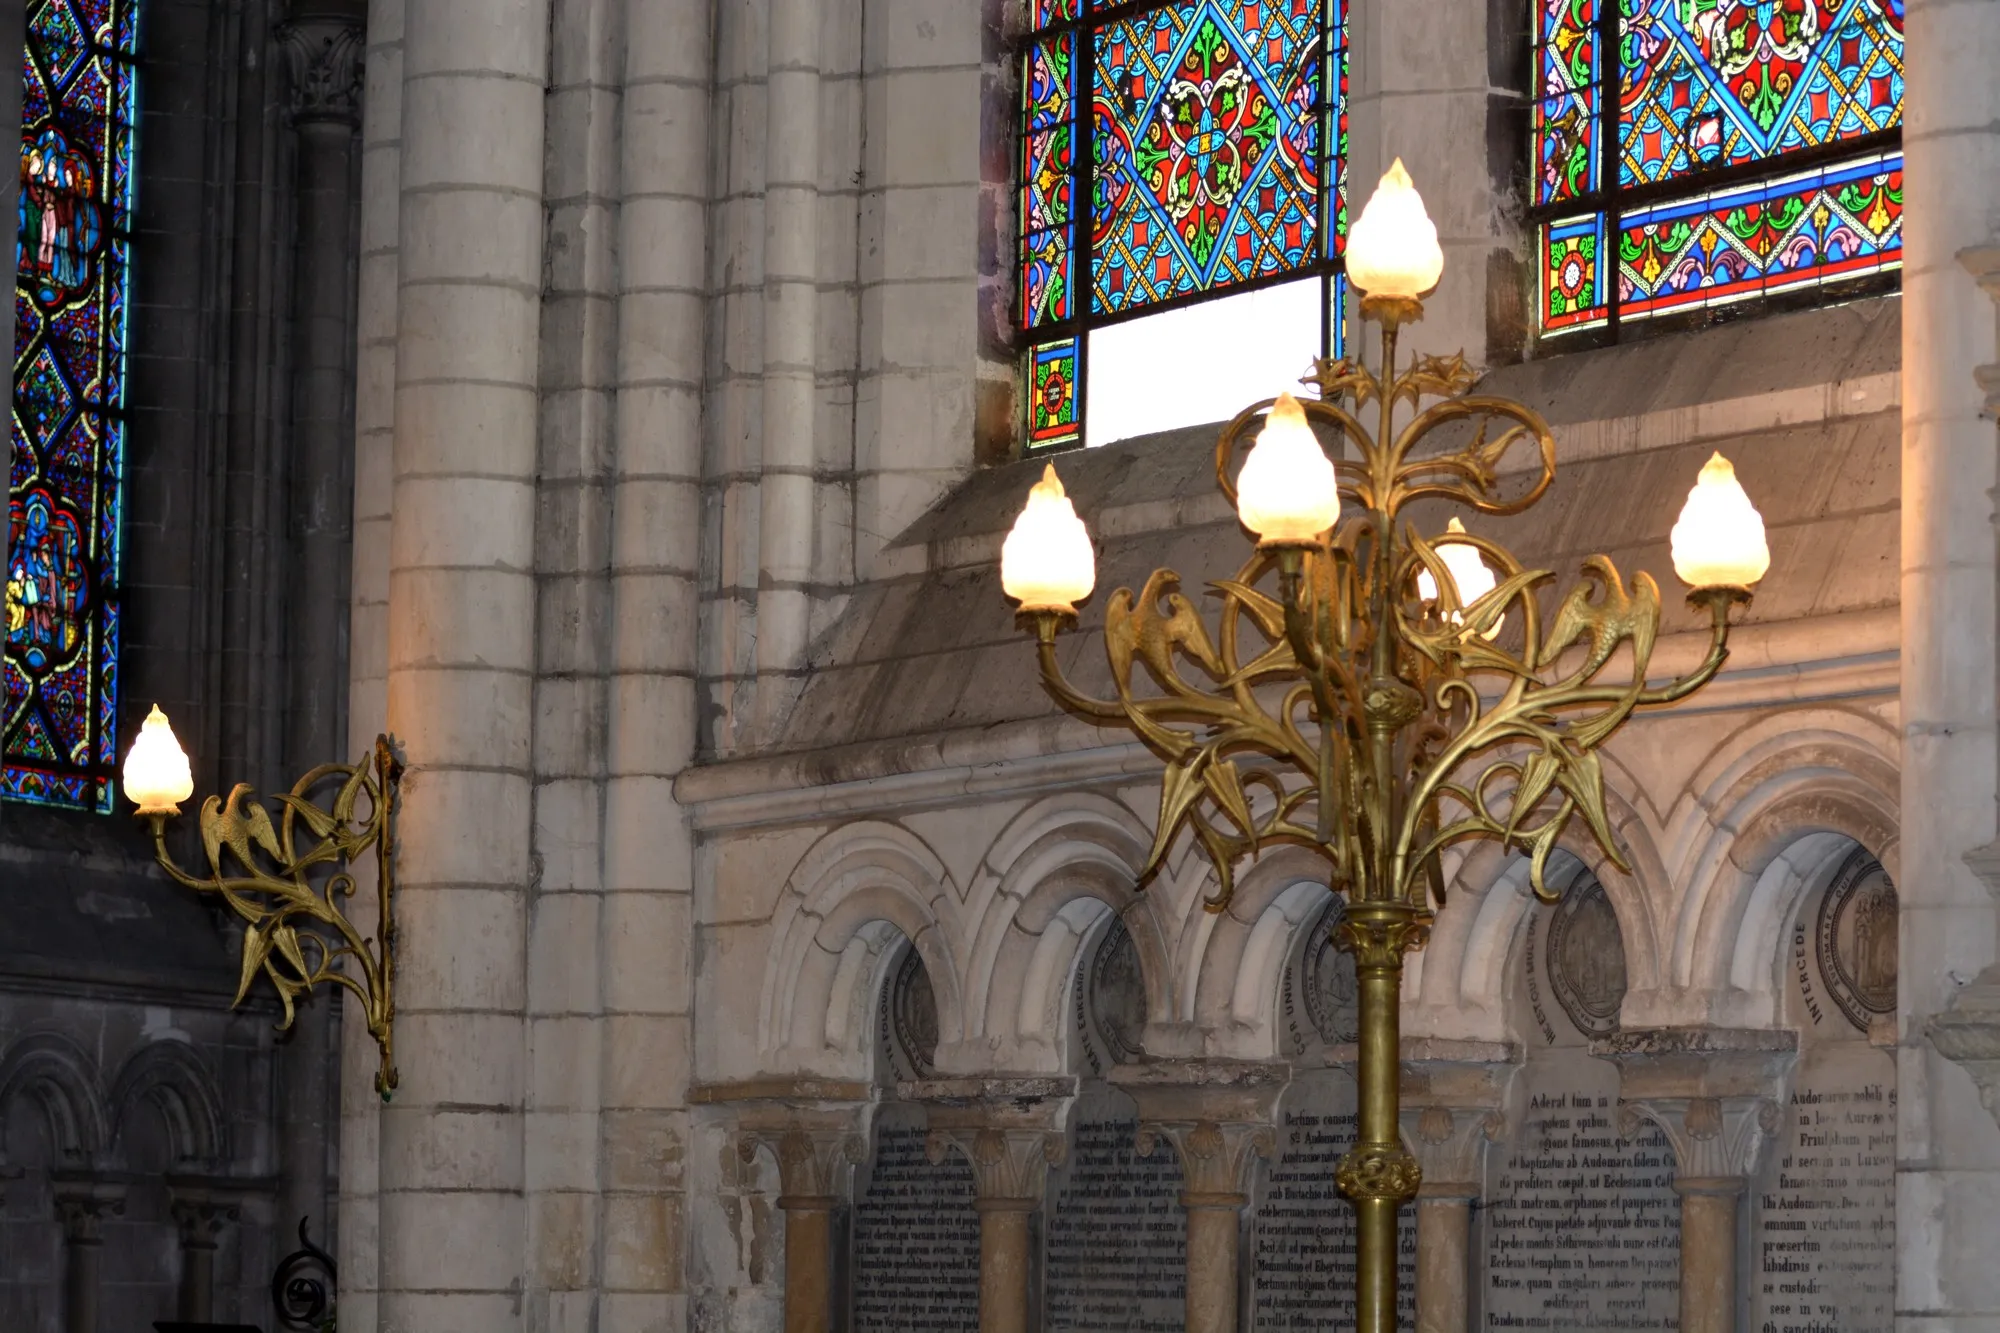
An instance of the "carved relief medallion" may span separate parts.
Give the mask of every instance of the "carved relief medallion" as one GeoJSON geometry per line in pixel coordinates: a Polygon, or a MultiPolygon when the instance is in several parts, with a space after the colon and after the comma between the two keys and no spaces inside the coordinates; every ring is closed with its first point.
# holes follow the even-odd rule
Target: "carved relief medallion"
{"type": "Polygon", "coordinates": [[[1343,905],[1337,898],[1311,929],[1300,965],[1301,990],[1308,1019],[1321,1040],[1329,1045],[1358,1041],[1358,991],[1354,957],[1334,945],[1334,929],[1343,915],[1343,905]]]}
{"type": "Polygon", "coordinates": [[[1116,1064],[1136,1061],[1143,1053],[1143,1032],[1146,1020],[1146,998],[1136,945],[1123,922],[1115,919],[1099,939],[1087,971],[1085,989],[1088,1019],[1107,1055],[1116,1064]]]}
{"type": "Polygon", "coordinates": [[[1610,1035],[1618,1030],[1620,1008],[1628,986],[1622,934],[1613,908],[1600,882],[1587,874],[1576,881],[1554,907],[1550,915],[1547,951],[1547,972],[1550,989],[1575,1027],[1588,1038],[1610,1035]]]}
{"type": "Polygon", "coordinates": [[[1863,849],[1857,849],[1839,869],[1820,901],[1815,932],[1818,965],[1827,991],[1852,1025],[1866,1032],[1873,1017],[1895,1013],[1899,940],[1897,892],[1881,863],[1863,849]]]}
{"type": "Polygon", "coordinates": [[[921,956],[914,947],[906,947],[891,986],[889,1009],[892,1028],[898,1052],[921,1078],[935,1074],[935,1058],[939,1035],[939,1024],[933,989],[921,956]]]}

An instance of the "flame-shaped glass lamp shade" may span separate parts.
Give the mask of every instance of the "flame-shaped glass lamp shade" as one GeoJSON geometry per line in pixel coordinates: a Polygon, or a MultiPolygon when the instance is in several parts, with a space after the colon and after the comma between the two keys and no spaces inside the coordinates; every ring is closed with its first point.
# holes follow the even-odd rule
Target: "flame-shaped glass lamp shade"
{"type": "Polygon", "coordinates": [[[1370,297],[1414,299],[1435,288],[1442,274],[1443,260],[1437,232],[1410,177],[1398,157],[1353,224],[1347,248],[1347,277],[1370,297]]]}
{"type": "Polygon", "coordinates": [[[179,813],[179,803],[192,796],[193,784],[189,759],[177,740],[164,712],[155,703],[142,727],[140,734],[128,753],[123,770],[123,779],[128,797],[135,802],[141,815],[170,815],[179,813]]]}
{"type": "Polygon", "coordinates": [[[1316,438],[1298,401],[1290,394],[1281,394],[1267,415],[1265,424],[1244,463],[1237,483],[1239,516],[1244,526],[1258,536],[1260,546],[1310,546],[1339,520],[1340,498],[1334,466],[1316,438]]]}
{"type": "Polygon", "coordinates": [[[1718,451],[1704,466],[1671,533],[1671,551],[1676,574],[1693,589],[1748,588],[1760,580],[1770,568],[1770,556],[1763,519],[1738,481],[1732,465],[1718,451]]]}
{"type": "MultiPolygon", "coordinates": [[[[1449,541],[1450,535],[1466,533],[1463,524],[1455,517],[1449,521],[1446,537],[1436,543],[1434,549],[1450,574],[1461,608],[1468,606],[1497,587],[1497,577],[1485,562],[1478,549],[1468,543],[1449,541]]],[[[1426,601],[1436,601],[1440,591],[1428,568],[1422,568],[1418,576],[1419,595],[1426,601]]],[[[1490,640],[1497,637],[1504,621],[1496,620],[1494,624],[1482,633],[1482,637],[1490,640]]],[[[1462,623],[1462,610],[1450,613],[1450,623],[1462,623]]]]}
{"type": "Polygon", "coordinates": [[[1048,465],[1041,480],[1031,490],[1025,505],[1003,544],[1001,570],[1004,593],[1020,602],[1023,612],[1054,611],[1073,614],[1076,604],[1090,595],[1095,583],[1095,559],[1088,533],[1063,489],[1052,463],[1048,465]]]}

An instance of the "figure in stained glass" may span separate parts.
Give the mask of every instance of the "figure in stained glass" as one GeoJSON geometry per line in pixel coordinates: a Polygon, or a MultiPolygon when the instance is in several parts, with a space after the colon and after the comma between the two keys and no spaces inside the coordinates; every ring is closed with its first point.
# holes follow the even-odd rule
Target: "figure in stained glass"
{"type": "Polygon", "coordinates": [[[1734,302],[1881,273],[1899,264],[1902,190],[1899,143],[1903,95],[1903,0],[1623,0],[1601,12],[1598,0],[1534,0],[1537,6],[1536,198],[1543,214],[1543,330],[1552,333],[1734,302]],[[1593,291],[1575,281],[1586,232],[1615,236],[1616,272],[1593,291]],[[1615,138],[1601,143],[1600,88],[1616,88],[1615,138]],[[1609,71],[1598,68],[1600,47],[1611,56],[1609,71]],[[1815,160],[1810,171],[1795,159],[1809,152],[1815,160]]]}
{"type": "Polygon", "coordinates": [[[1345,228],[1340,157],[1344,142],[1345,34],[1339,0],[1182,0],[1138,6],[1074,0],[1030,0],[1031,35],[1022,56],[1022,143],[1018,218],[1020,327],[1034,336],[1026,359],[1030,447],[1072,443],[1081,438],[1080,350],[1095,325],[1263,282],[1321,273],[1331,303],[1345,228]],[[1063,412],[1047,413],[1049,377],[1062,366],[1063,412]],[[1088,224],[1078,228],[1078,199],[1087,198],[1088,224]]]}
{"type": "Polygon", "coordinates": [[[5,712],[0,731],[0,797],[94,811],[112,809],[120,628],[118,588],[124,437],[125,342],[136,105],[137,0],[30,0],[27,12],[18,218],[17,281],[4,654],[5,712]]]}

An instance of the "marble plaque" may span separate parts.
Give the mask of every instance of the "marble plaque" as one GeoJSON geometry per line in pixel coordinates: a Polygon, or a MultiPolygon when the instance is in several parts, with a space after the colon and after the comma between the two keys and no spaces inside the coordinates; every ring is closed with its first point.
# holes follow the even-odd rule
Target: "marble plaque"
{"type": "Polygon", "coordinates": [[[1632,1138],[1621,1138],[1617,1068],[1588,1054],[1588,1038],[1614,1031],[1626,981],[1622,934],[1602,888],[1586,874],[1571,885],[1561,905],[1532,908],[1517,949],[1509,1001],[1528,1046],[1507,1141],[1489,1153],[1480,1303],[1485,1329],[1670,1330],[1678,1327],[1680,1214],[1671,1146],[1657,1126],[1640,1125],[1632,1138]]]}
{"type": "Polygon", "coordinates": [[[1186,1216],[1178,1202],[1183,1176],[1171,1145],[1162,1139],[1148,1158],[1136,1151],[1137,1115],[1130,1098],[1107,1088],[1087,1085],[1072,1113],[1069,1149],[1065,1164],[1051,1172],[1044,1264],[1048,1333],[1178,1333],[1184,1325],[1186,1216]]]}
{"type": "MultiPolygon", "coordinates": [[[[1346,1070],[1301,1070],[1280,1103],[1276,1159],[1258,1173],[1251,1246],[1254,1316],[1251,1326],[1259,1330],[1351,1330],[1355,1321],[1355,1215],[1334,1181],[1334,1167],[1355,1137],[1355,1085],[1346,1070]]],[[[1415,1326],[1415,1210],[1404,1208],[1399,1235],[1398,1318],[1400,1327],[1415,1326]]]]}
{"type": "Polygon", "coordinates": [[[1751,1213],[1750,1296],[1753,1328],[1766,1333],[1887,1333],[1894,1328],[1896,1072],[1892,1051],[1871,1046],[1866,1033],[1886,1013],[1893,1014],[1896,985],[1895,890],[1872,857],[1857,851],[1794,924],[1786,966],[1788,1015],[1801,1033],[1801,1053],[1751,1213]]]}
{"type": "Polygon", "coordinates": [[[1679,1199],[1672,1189],[1675,1168],[1671,1148],[1658,1127],[1647,1125],[1630,1140],[1618,1137],[1617,1071],[1577,1049],[1532,1056],[1522,1075],[1530,1084],[1514,1135],[1498,1153],[1485,1215],[1486,1251],[1483,1297],[1485,1329],[1672,1330],[1678,1327],[1679,1269],[1679,1199]]]}
{"type": "Polygon", "coordinates": [[[978,1325],[979,1227],[971,1167],[954,1151],[934,1165],[926,1155],[927,1128],[921,1107],[890,1104],[878,1113],[873,1156],[854,1209],[852,1236],[852,1330],[856,1333],[976,1333],[978,1325]]]}

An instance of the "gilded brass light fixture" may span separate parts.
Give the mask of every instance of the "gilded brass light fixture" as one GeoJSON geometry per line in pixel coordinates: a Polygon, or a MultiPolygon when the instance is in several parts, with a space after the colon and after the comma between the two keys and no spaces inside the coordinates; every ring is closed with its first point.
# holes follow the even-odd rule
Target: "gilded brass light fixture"
{"type": "Polygon", "coordinates": [[[1674,562],[1712,626],[1708,653],[1689,674],[1655,687],[1646,678],[1662,615],[1659,588],[1645,571],[1626,582],[1606,556],[1593,556],[1547,620],[1540,593],[1555,577],[1457,525],[1429,540],[1402,516],[1414,501],[1445,500],[1489,516],[1523,513],[1544,495],[1555,477],[1555,439],[1541,416],[1520,402],[1468,393],[1477,377],[1461,357],[1422,356],[1398,367],[1398,328],[1419,318],[1443,265],[1433,229],[1399,161],[1353,228],[1349,273],[1365,290],[1362,317],[1381,326],[1380,372],[1347,358],[1316,367],[1317,400],[1284,396],[1248,408],[1221,432],[1216,480],[1259,545],[1235,577],[1209,585],[1221,606],[1213,635],[1171,569],[1155,570],[1137,596],[1122,587],[1107,600],[1104,634],[1115,700],[1089,698],[1063,679],[1054,644],[1095,582],[1088,540],[1050,467],[1003,552],[1003,584],[1037,637],[1043,685],[1064,708],[1093,722],[1132,729],[1165,764],[1157,831],[1141,882],[1157,870],[1181,829],[1190,830],[1218,874],[1212,912],[1230,902],[1235,862],[1275,843],[1307,847],[1326,858],[1330,886],[1347,899],[1335,943],[1356,958],[1360,1004],[1358,1138],[1335,1172],[1358,1214],[1357,1327],[1362,1333],[1394,1333],[1397,1211],[1417,1193],[1421,1172],[1399,1139],[1400,995],[1405,954],[1423,948],[1443,892],[1440,853],[1461,840],[1494,839],[1529,856],[1535,893],[1550,900],[1545,863],[1577,815],[1612,862],[1626,865],[1610,825],[1599,748],[1638,708],[1670,704],[1698,690],[1724,665],[1731,607],[1745,603],[1770,562],[1761,519],[1719,455],[1704,469],[1674,532],[1674,562]],[[1534,451],[1532,466],[1506,493],[1500,464],[1517,446],[1534,451]],[[1239,445],[1261,418],[1263,429],[1233,484],[1229,472],[1239,445]],[[1337,440],[1330,459],[1312,426],[1337,440]]]}
{"type": "Polygon", "coordinates": [[[289,793],[276,797],[277,820],[246,784],[236,784],[226,801],[211,795],[203,804],[199,823],[210,873],[205,877],[189,874],[175,863],[165,845],[165,824],[194,791],[189,763],[162,711],[155,705],[126,760],[125,790],[152,829],[158,862],[175,881],[200,892],[218,894],[245,923],[235,1004],[240,1005],[260,971],[271,979],[285,1010],[281,1030],[292,1026],[297,997],[328,983],[345,987],[361,1002],[368,1031],[382,1052],[375,1085],[385,1100],[398,1084],[393,1048],[395,946],[393,821],[402,768],[386,736],[377,738],[373,755],[350,765],[321,765],[300,778],[289,793]],[[363,935],[346,916],[341,903],[357,888],[350,866],[372,850],[375,857],[380,942],[363,935]]]}

